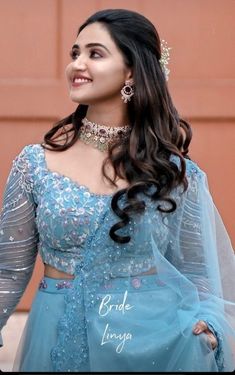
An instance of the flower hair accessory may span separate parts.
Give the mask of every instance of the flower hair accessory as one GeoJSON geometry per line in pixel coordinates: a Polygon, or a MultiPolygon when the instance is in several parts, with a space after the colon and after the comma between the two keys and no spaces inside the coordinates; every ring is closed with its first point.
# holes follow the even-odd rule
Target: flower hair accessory
{"type": "Polygon", "coordinates": [[[170,72],[170,71],[167,67],[167,66],[169,62],[170,56],[169,52],[172,48],[167,46],[167,42],[165,40],[161,40],[161,57],[159,61],[162,69],[164,73],[166,79],[168,82],[168,76],[170,72]]]}

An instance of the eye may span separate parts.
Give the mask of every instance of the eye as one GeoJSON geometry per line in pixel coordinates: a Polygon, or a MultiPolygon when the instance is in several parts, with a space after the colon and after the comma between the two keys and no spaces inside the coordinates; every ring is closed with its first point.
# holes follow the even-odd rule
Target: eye
{"type": "Polygon", "coordinates": [[[90,53],[90,57],[93,58],[101,58],[102,56],[103,55],[99,52],[95,50],[91,50],[90,53]]]}
{"type": "Polygon", "coordinates": [[[72,59],[72,60],[76,60],[79,54],[77,50],[74,49],[70,51],[69,54],[72,59]]]}

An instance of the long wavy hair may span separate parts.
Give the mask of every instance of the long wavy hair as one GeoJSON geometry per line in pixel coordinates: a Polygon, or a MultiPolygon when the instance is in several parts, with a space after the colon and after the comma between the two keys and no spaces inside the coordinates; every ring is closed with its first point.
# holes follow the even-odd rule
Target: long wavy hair
{"type": "MultiPolygon", "coordinates": [[[[187,190],[186,167],[185,158],[189,158],[188,149],[192,136],[190,125],[184,120],[180,118],[169,93],[165,76],[159,61],[161,57],[161,42],[157,31],[152,23],[142,15],[136,12],[122,9],[108,9],[99,11],[88,18],[78,31],[78,35],[84,28],[93,23],[100,22],[105,26],[113,40],[123,55],[126,66],[131,67],[133,75],[135,93],[131,101],[127,103],[127,107],[131,128],[131,134],[126,143],[122,144],[117,141],[110,149],[102,167],[102,173],[112,185],[118,187],[115,182],[117,177],[125,179],[128,183],[128,187],[117,191],[112,198],[111,207],[120,220],[110,228],[109,236],[118,243],[126,243],[130,241],[130,236],[121,236],[115,232],[129,224],[131,214],[144,212],[145,202],[137,199],[137,193],[142,192],[156,203],[156,210],[163,212],[172,212],[178,207],[170,195],[171,191],[179,185],[183,185],[183,190],[187,190]],[[113,181],[106,173],[106,166],[109,161],[114,169],[114,176],[113,181]],[[126,197],[126,206],[121,208],[118,201],[124,193],[126,197]],[[179,166],[171,160],[171,155],[176,155],[180,160],[179,166]],[[169,209],[164,209],[158,201],[167,201],[169,209]],[[148,189],[154,185],[155,189],[148,189]]],[[[64,151],[70,147],[77,141],[82,120],[86,115],[88,106],[80,104],[72,114],[58,122],[54,126],[44,137],[44,147],[56,151],[64,151]],[[64,144],[58,143],[57,138],[64,134],[64,144]]]]}

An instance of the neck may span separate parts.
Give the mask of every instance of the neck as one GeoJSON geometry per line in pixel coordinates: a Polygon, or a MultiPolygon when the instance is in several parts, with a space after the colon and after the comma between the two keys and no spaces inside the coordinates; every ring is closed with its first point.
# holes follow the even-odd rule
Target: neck
{"type": "Polygon", "coordinates": [[[102,106],[89,106],[87,112],[86,116],[89,120],[89,121],[106,126],[110,126],[117,127],[129,124],[129,120],[126,111],[127,113],[126,108],[122,109],[124,108],[120,106],[109,108],[102,106]]]}

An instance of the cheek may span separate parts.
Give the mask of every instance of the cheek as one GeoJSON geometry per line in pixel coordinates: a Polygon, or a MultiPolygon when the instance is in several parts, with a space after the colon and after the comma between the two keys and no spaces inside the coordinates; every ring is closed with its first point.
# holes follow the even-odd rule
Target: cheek
{"type": "Polygon", "coordinates": [[[124,85],[125,81],[125,75],[123,67],[115,66],[112,64],[104,64],[101,66],[96,66],[95,72],[93,69],[94,74],[94,78],[99,79],[99,83],[100,82],[104,85],[112,85],[116,86],[121,87],[124,85]]]}
{"type": "Polygon", "coordinates": [[[70,77],[72,68],[71,64],[68,64],[66,68],[65,69],[65,75],[68,81],[70,80],[70,77]]]}

